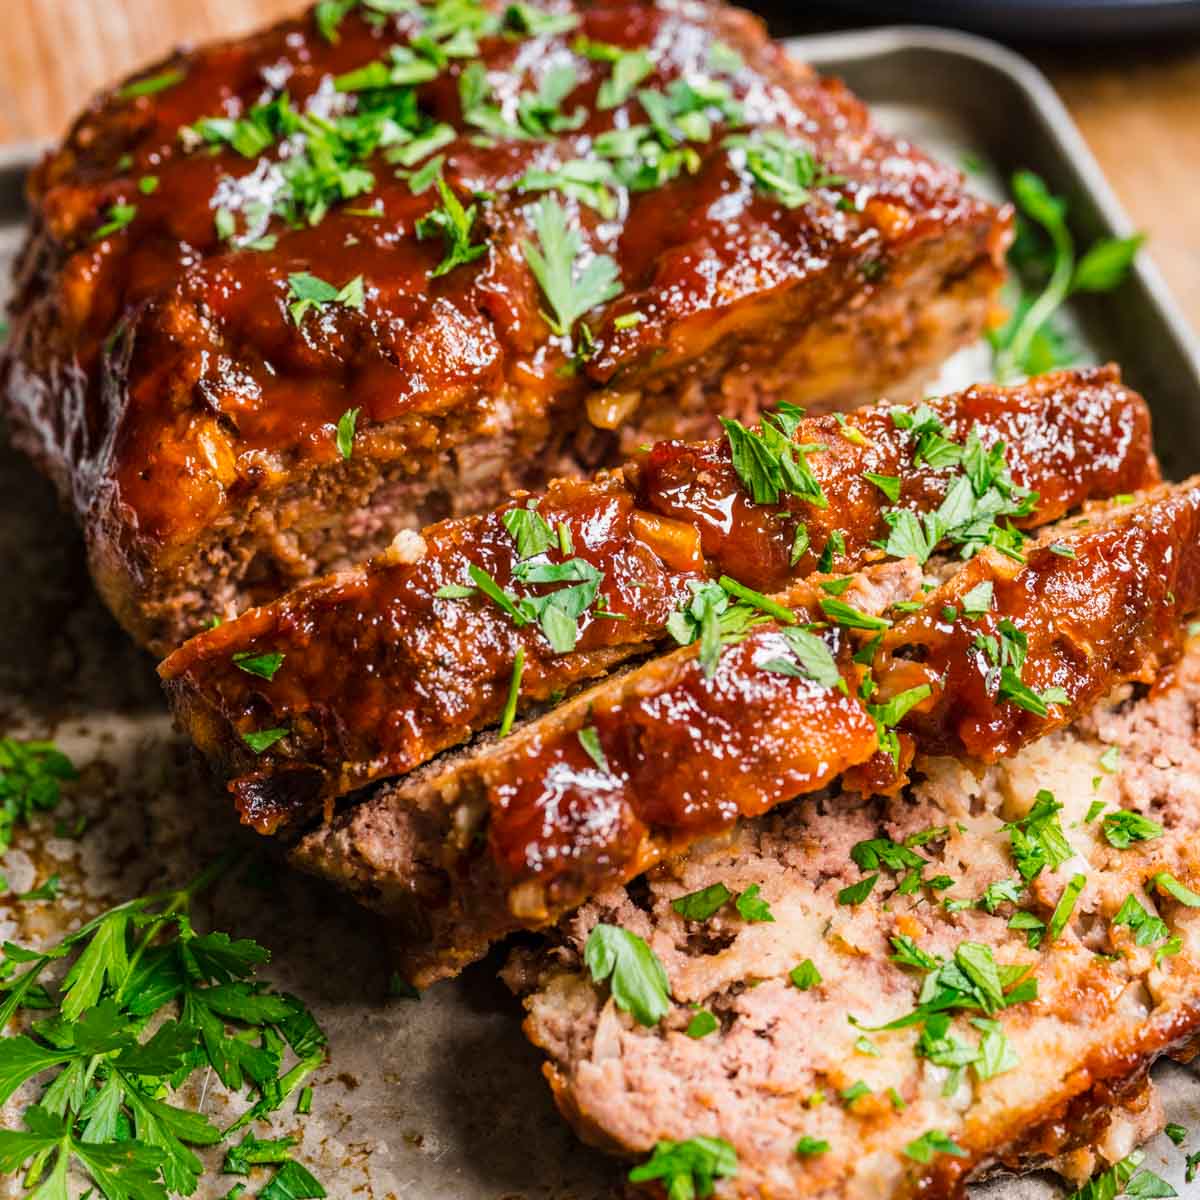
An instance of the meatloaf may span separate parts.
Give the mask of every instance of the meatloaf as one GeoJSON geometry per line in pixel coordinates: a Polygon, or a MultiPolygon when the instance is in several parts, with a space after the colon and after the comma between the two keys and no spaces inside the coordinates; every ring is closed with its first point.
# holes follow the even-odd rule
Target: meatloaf
{"type": "Polygon", "coordinates": [[[1120,684],[1153,682],[1179,656],[1182,618],[1200,608],[1200,483],[1199,479],[1101,509],[1045,531],[1020,563],[985,549],[907,613],[922,581],[914,560],[881,565],[856,578],[814,578],[791,594],[789,624],[766,620],[733,633],[711,664],[696,643],[585,691],[502,740],[491,739],[379,792],[302,840],[291,857],[297,865],[335,881],[397,922],[405,969],[421,984],[454,972],[515,929],[544,927],[610,883],[630,881],[662,858],[841,776],[844,791],[895,793],[916,751],[990,764],[1074,720],[1120,684]]]}
{"type": "Polygon", "coordinates": [[[981,771],[949,758],[918,759],[912,785],[894,797],[867,799],[829,789],[751,822],[654,869],[644,881],[597,897],[563,925],[556,945],[517,954],[507,973],[528,1007],[526,1032],[547,1055],[546,1073],[561,1111],[587,1141],[628,1157],[649,1158],[634,1178],[683,1185],[714,1175],[718,1200],[789,1196],[852,1200],[962,1196],[965,1182],[990,1170],[1056,1165],[1075,1181],[1128,1155],[1140,1133],[1121,1101],[1145,1108],[1144,1073],[1158,1055],[1191,1056],[1200,1027],[1200,650],[1194,641],[1178,669],[1153,690],[1122,686],[1091,717],[981,771]]]}
{"type": "Polygon", "coordinates": [[[656,444],[621,471],[592,482],[556,482],[540,497],[521,496],[484,516],[453,519],[407,536],[365,568],[315,582],[189,641],[159,668],[178,717],[201,749],[229,775],[242,818],[265,833],[281,828],[346,791],[412,769],[498,720],[516,689],[523,705],[546,702],[689,625],[720,577],[732,595],[780,591],[818,568],[846,573],[886,553],[912,553],[907,522],[955,510],[935,537],[966,549],[1002,534],[992,518],[1026,528],[1057,519],[1089,498],[1129,493],[1158,479],[1145,403],[1122,385],[1115,367],[1047,376],[1011,390],[982,386],[917,407],[863,409],[844,417],[796,418],[764,427],[776,443],[734,424],[718,442],[656,444]],[[780,479],[771,480],[750,453],[766,454],[780,479]],[[787,447],[787,478],[778,447],[787,447]]]}
{"type": "Polygon", "coordinates": [[[645,440],[714,433],[717,413],[753,414],[766,399],[839,406],[910,387],[983,329],[1001,274],[1010,216],[965,193],[960,175],[874,128],[865,109],[842,85],[788,59],[753,16],[717,3],[620,0],[542,5],[479,0],[439,5],[326,2],[259,35],[178,54],[97,98],[30,180],[32,228],[18,266],[3,394],[16,440],[56,482],[84,525],[95,583],[122,624],[143,643],[164,654],[205,624],[384,547],[397,531],[494,504],[510,490],[614,463],[645,440]]]}

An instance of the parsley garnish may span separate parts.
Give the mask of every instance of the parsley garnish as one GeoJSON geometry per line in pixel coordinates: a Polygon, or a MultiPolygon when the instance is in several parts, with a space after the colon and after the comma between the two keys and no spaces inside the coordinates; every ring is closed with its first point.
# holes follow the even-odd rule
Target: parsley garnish
{"type": "Polygon", "coordinates": [[[853,906],[863,903],[871,893],[879,877],[879,874],[873,874],[859,881],[840,890],[837,895],[838,904],[853,906]]]}
{"type": "Polygon", "coordinates": [[[685,1031],[686,1036],[697,1039],[707,1036],[718,1029],[720,1024],[715,1015],[705,1009],[700,1009],[691,1017],[685,1031]]]}
{"type": "MultiPolygon", "coordinates": [[[[226,858],[178,890],[146,896],[110,909],[44,951],[5,946],[7,965],[25,964],[24,971],[9,973],[3,985],[0,1029],[24,1006],[58,1010],[26,1033],[1,1040],[0,1101],[47,1070],[55,1073],[24,1117],[25,1130],[0,1130],[0,1169],[11,1176],[32,1159],[24,1183],[48,1200],[67,1196],[67,1172],[75,1166],[113,1200],[162,1200],[166,1193],[192,1195],[203,1168],[192,1147],[214,1145],[231,1133],[277,1109],[324,1060],[326,1039],[301,1003],[253,980],[256,969],[270,956],[253,940],[233,940],[223,933],[197,934],[189,917],[193,903],[231,864],[226,858]],[[248,1087],[258,1099],[224,1132],[202,1114],[175,1106],[172,1093],[199,1069],[209,1069],[231,1093],[248,1087]],[[49,967],[71,961],[53,1003],[39,981],[49,967]],[[295,1063],[283,1071],[285,1047],[291,1048],[295,1063]]],[[[247,1141],[229,1151],[234,1167],[244,1164],[257,1143],[247,1141]]],[[[324,1195],[314,1179],[294,1196],[324,1195]]],[[[278,1161],[273,1151],[255,1161],[278,1161]]]]}
{"type": "Polygon", "coordinates": [[[504,32],[520,34],[532,37],[553,35],[568,32],[577,27],[580,19],[577,14],[551,12],[538,8],[533,5],[517,0],[507,6],[502,16],[501,27],[504,32]]]}
{"type": "Polygon", "coordinates": [[[548,524],[537,511],[537,500],[529,500],[524,508],[516,507],[508,510],[502,514],[501,519],[506,530],[515,541],[518,557],[523,560],[544,554],[555,545],[555,535],[548,524]]]}
{"type": "Polygon", "coordinates": [[[806,959],[789,972],[789,978],[793,985],[802,991],[806,991],[822,983],[823,979],[818,969],[811,959],[806,959]]]}
{"type": "Polygon", "coordinates": [[[766,192],[785,207],[795,208],[810,202],[813,188],[846,183],[845,177],[832,174],[824,170],[809,147],[781,130],[765,129],[746,135],[731,135],[723,144],[732,151],[731,160],[736,169],[745,171],[759,189],[766,192]]]}
{"type": "Polygon", "coordinates": [[[806,454],[824,449],[822,445],[794,443],[792,438],[803,412],[790,405],[782,405],[778,413],[764,415],[757,431],[750,430],[733,418],[720,418],[730,446],[733,467],[744,487],[756,504],[777,504],[783,494],[792,494],[820,509],[828,508],[828,502],[819,483],[808,466],[806,454]]]}
{"type": "Polygon", "coordinates": [[[967,1151],[956,1144],[950,1137],[938,1130],[930,1130],[906,1145],[904,1152],[908,1157],[919,1163],[928,1164],[936,1154],[943,1153],[959,1157],[967,1157],[967,1151]]]}
{"type": "Polygon", "coordinates": [[[1066,927],[1077,903],[1078,897],[1086,885],[1087,880],[1084,874],[1075,874],[1067,884],[1055,908],[1048,926],[1047,932],[1050,942],[1056,941],[1066,927]]]}
{"type": "Polygon", "coordinates": [[[361,311],[365,301],[363,276],[356,276],[340,288],[307,272],[289,274],[289,312],[294,323],[299,327],[310,310],[319,311],[329,304],[335,304],[361,311]]]}
{"type": "Polygon", "coordinates": [[[596,729],[590,725],[581,728],[578,732],[577,737],[580,744],[597,769],[605,773],[609,773],[610,769],[596,729]]]}
{"type": "Polygon", "coordinates": [[[724,883],[718,882],[692,893],[687,894],[672,901],[672,908],[685,919],[701,921],[709,919],[732,898],[732,893],[724,883]]]}
{"type": "Polygon", "coordinates": [[[737,911],[747,923],[773,923],[775,919],[766,901],[760,898],[760,885],[754,883],[739,895],[736,902],[737,911]]]}
{"type": "Polygon", "coordinates": [[[1166,872],[1161,872],[1152,877],[1151,884],[1156,890],[1167,894],[1185,906],[1195,908],[1200,907],[1200,895],[1191,890],[1178,881],[1174,876],[1166,872]]]}
{"type": "Polygon", "coordinates": [[[519,698],[520,686],[524,668],[525,648],[522,644],[516,648],[509,687],[498,733],[500,737],[506,737],[511,731],[515,719],[519,698]]]}
{"type": "Polygon", "coordinates": [[[831,1148],[828,1140],[815,1138],[809,1135],[804,1135],[797,1141],[794,1152],[797,1156],[808,1157],[826,1153],[831,1148]]]}
{"type": "Polygon", "coordinates": [[[488,251],[487,243],[472,245],[471,236],[477,213],[477,204],[465,209],[445,180],[439,175],[435,180],[442,203],[417,221],[415,229],[420,240],[441,235],[444,240],[444,256],[431,273],[435,278],[446,274],[457,266],[473,262],[488,251]]]}
{"type": "Polygon", "coordinates": [[[92,241],[99,241],[125,228],[135,219],[138,210],[135,205],[119,202],[110,206],[107,213],[107,220],[92,235],[92,241]]]}
{"type": "Polygon", "coordinates": [[[898,476],[886,476],[870,472],[863,472],[863,478],[874,485],[894,504],[899,500],[902,488],[902,479],[898,476]]]}
{"type": "MultiPolygon", "coordinates": [[[[556,191],[592,208],[606,219],[612,219],[617,213],[617,201],[609,186],[616,181],[611,165],[601,160],[575,159],[563,163],[554,169],[530,168],[515,184],[518,189],[525,192],[556,191]]],[[[617,328],[622,328],[620,316],[614,323],[617,328]]]]}
{"type": "Polygon", "coordinates": [[[156,94],[175,86],[185,78],[185,73],[178,69],[170,69],[159,74],[143,78],[123,85],[116,93],[118,99],[124,100],[156,94]]]}
{"type": "Polygon", "coordinates": [[[830,620],[846,628],[874,631],[888,629],[892,623],[884,617],[864,613],[841,600],[836,598],[822,598],[819,603],[823,611],[830,620]]]}
{"type": "Polygon", "coordinates": [[[244,732],[240,734],[242,741],[256,754],[261,754],[289,734],[290,730],[285,727],[278,727],[264,730],[244,732]]]}
{"type": "Polygon", "coordinates": [[[761,669],[775,673],[809,679],[826,688],[838,688],[845,690],[846,686],[840,674],[835,657],[825,642],[818,635],[791,625],[778,631],[794,658],[773,658],[759,664],[761,669]]]}
{"type": "Polygon", "coordinates": [[[271,681],[284,661],[285,655],[281,652],[268,652],[240,651],[233,654],[232,661],[241,670],[249,674],[271,681]]]}
{"type": "Polygon", "coordinates": [[[28,823],[33,813],[53,810],[61,800],[61,783],[76,779],[78,774],[69,758],[48,741],[25,741],[6,737],[0,739],[0,855],[11,846],[14,827],[28,823]]]}
{"type": "Polygon", "coordinates": [[[721,588],[737,600],[751,607],[767,614],[776,620],[786,625],[794,625],[797,619],[789,609],[759,592],[749,588],[728,576],[722,575],[718,581],[721,588]]]}
{"type": "Polygon", "coordinates": [[[538,243],[527,240],[523,243],[525,256],[549,306],[550,312],[543,315],[553,332],[563,337],[571,337],[577,322],[592,309],[613,299],[620,294],[619,272],[615,261],[606,255],[594,255],[581,263],[582,239],[577,230],[569,227],[565,210],[553,196],[545,196],[536,208],[533,221],[538,243]]]}
{"type": "Polygon", "coordinates": [[[1155,839],[1162,836],[1164,831],[1160,824],[1136,812],[1128,810],[1119,810],[1104,816],[1102,823],[1103,833],[1109,844],[1118,849],[1128,849],[1133,843],[1155,839]]]}
{"type": "Polygon", "coordinates": [[[346,410],[339,419],[336,426],[336,445],[343,460],[349,460],[352,455],[357,420],[361,410],[358,406],[346,410]]]}
{"type": "Polygon", "coordinates": [[[1014,861],[1021,876],[1027,882],[1036,878],[1046,866],[1053,869],[1070,859],[1074,852],[1066,838],[1057,815],[1063,807],[1048,790],[1043,789],[1037,793],[1034,804],[1024,818],[1004,825],[1003,830],[1009,833],[1014,861]]]}
{"type": "Polygon", "coordinates": [[[664,1140],[657,1143],[649,1160],[630,1171],[629,1180],[636,1183],[661,1180],[668,1200],[692,1200],[713,1195],[715,1179],[735,1177],[738,1169],[736,1151],[726,1140],[714,1137],[696,1137],[680,1142],[664,1140]]]}
{"type": "Polygon", "coordinates": [[[618,926],[600,923],[594,927],[585,945],[584,961],[594,981],[599,984],[608,979],[614,1003],[623,1011],[630,1012],[638,1023],[648,1027],[656,1025],[670,1009],[669,981],[661,962],[644,940],[635,934],[618,926]]]}
{"type": "Polygon", "coordinates": [[[1177,1196],[1176,1191],[1150,1170],[1137,1171],[1145,1157],[1144,1151],[1137,1150],[1091,1179],[1072,1195],[1068,1200],[1110,1200],[1119,1195],[1144,1198],[1177,1196]]]}

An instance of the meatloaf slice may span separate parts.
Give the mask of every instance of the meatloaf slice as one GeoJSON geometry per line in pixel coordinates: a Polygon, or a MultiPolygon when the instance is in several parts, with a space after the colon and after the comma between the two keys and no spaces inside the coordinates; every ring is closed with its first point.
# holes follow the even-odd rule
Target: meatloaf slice
{"type": "Polygon", "coordinates": [[[563,925],[552,948],[518,953],[508,978],[526,996],[526,1032],[548,1057],[545,1070],[561,1111],[587,1141],[627,1156],[723,1163],[714,1195],[720,1199],[819,1196],[823,1200],[962,1196],[965,1182],[995,1167],[1021,1169],[1057,1161],[1076,1181],[1131,1151],[1134,1130],[1113,1099],[1138,1092],[1147,1066],[1162,1054],[1190,1056],[1200,1031],[1200,645],[1193,643],[1173,676],[1151,692],[1120,687],[1092,716],[980,772],[949,758],[918,759],[913,783],[896,797],[872,799],[826,791],[758,819],[658,867],[635,886],[600,895],[563,925]],[[601,974],[604,946],[636,950],[635,934],[663,966],[666,1000],[651,971],[629,974],[627,960],[615,991],[585,967],[585,954],[601,974]],[[644,1025],[624,1010],[631,986],[650,978],[639,1005],[644,1025]]]}
{"type": "Polygon", "coordinates": [[[713,664],[692,644],[582,693],[503,740],[490,740],[371,796],[300,842],[294,863],[335,881],[398,922],[406,968],[421,984],[456,971],[509,931],[545,926],[611,882],[628,882],[664,857],[843,775],[844,790],[894,793],[902,784],[914,750],[992,762],[1072,721],[1120,684],[1153,682],[1180,653],[1182,618],[1200,608],[1200,479],[1049,529],[1019,564],[991,549],[974,558],[909,615],[902,615],[921,581],[912,560],[876,567],[861,577],[810,581],[791,594],[793,627],[766,622],[734,635],[713,664]],[[815,618],[825,629],[805,635],[815,618]]]}
{"type": "Polygon", "coordinates": [[[837,420],[830,416],[785,422],[798,455],[790,469],[800,482],[764,491],[758,462],[743,462],[748,435],[737,426],[718,442],[658,444],[621,472],[591,482],[559,481],[535,502],[523,496],[484,516],[450,520],[404,538],[368,567],[316,582],[189,641],[160,667],[177,716],[202,750],[228,774],[242,818],[266,833],[373,779],[404,773],[501,719],[521,653],[521,702],[541,703],[652,647],[703,583],[725,575],[754,589],[776,593],[818,568],[849,572],[894,546],[888,521],[940,509],[980,481],[985,448],[1008,462],[1007,493],[979,487],[1025,528],[1056,519],[1088,499],[1130,492],[1158,479],[1145,403],[1121,384],[1115,368],[1052,375],[1009,390],[983,386],[916,408],[867,408],[837,420]],[[554,611],[534,611],[555,594],[554,611]],[[565,585],[551,594],[540,581],[565,585]]]}
{"type": "Polygon", "coordinates": [[[54,479],[83,522],[96,585],[127,630],[163,654],[206,624],[385,547],[396,531],[495,504],[511,489],[614,464],[644,440],[713,434],[718,413],[753,414],[766,399],[841,406],[912,386],[983,329],[1001,274],[1010,216],[964,193],[961,176],[875,130],[863,106],[841,85],[789,60],[753,16],[720,4],[602,0],[570,7],[471,0],[454,6],[328,3],[256,36],[180,54],[97,99],[31,179],[32,229],[18,268],[4,396],[17,441],[54,479]]]}

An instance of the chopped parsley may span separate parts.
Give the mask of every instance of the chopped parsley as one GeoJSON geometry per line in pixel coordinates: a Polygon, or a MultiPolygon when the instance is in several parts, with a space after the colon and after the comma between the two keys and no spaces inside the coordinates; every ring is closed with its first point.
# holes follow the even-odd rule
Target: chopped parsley
{"type": "Polygon", "coordinates": [[[961,597],[962,610],[965,617],[972,618],[983,616],[992,609],[994,601],[994,583],[989,580],[976,585],[961,597]]]}
{"type": "Polygon", "coordinates": [[[649,1027],[656,1025],[670,1009],[669,981],[661,962],[644,940],[635,934],[618,926],[601,923],[594,927],[585,945],[584,962],[597,985],[608,980],[614,1002],[623,1011],[630,1012],[639,1024],[649,1027]]]}
{"type": "Polygon", "coordinates": [[[1003,826],[1003,830],[1009,833],[1014,861],[1021,876],[1027,882],[1032,881],[1047,867],[1053,869],[1070,859],[1074,852],[1063,831],[1058,815],[1063,807],[1048,790],[1042,789],[1036,795],[1035,802],[1026,816],[1003,826]]]}
{"type": "Polygon", "coordinates": [[[474,261],[487,252],[488,243],[472,244],[471,238],[478,208],[476,203],[465,209],[453,191],[439,173],[435,181],[442,203],[416,222],[417,237],[423,240],[441,235],[444,243],[444,256],[431,272],[434,279],[446,274],[456,267],[474,261]]]}
{"type": "Polygon", "coordinates": [[[874,485],[894,504],[898,502],[902,487],[902,479],[898,476],[886,476],[870,472],[863,472],[863,478],[874,485]]]}
{"type": "Polygon", "coordinates": [[[818,969],[811,959],[806,959],[789,972],[789,979],[796,988],[802,991],[806,991],[821,984],[823,980],[818,969]]]}
{"type": "Polygon", "coordinates": [[[1074,1193],[1068,1200],[1112,1200],[1119,1195],[1144,1198],[1177,1196],[1176,1191],[1158,1176],[1149,1170],[1138,1170],[1145,1158],[1145,1152],[1136,1150],[1106,1170],[1095,1176],[1074,1193]]]}
{"type": "Polygon", "coordinates": [[[796,208],[808,203],[815,188],[840,185],[846,182],[845,177],[826,172],[809,146],[778,129],[763,129],[745,135],[735,134],[726,138],[724,144],[731,152],[731,161],[736,169],[748,175],[758,189],[767,193],[786,208],[796,208]]]}
{"type": "Polygon", "coordinates": [[[525,645],[519,645],[515,652],[510,682],[505,704],[503,709],[498,733],[500,737],[505,737],[510,733],[514,723],[519,699],[521,681],[523,674],[525,658],[525,645]]]}
{"type": "Polygon", "coordinates": [[[356,276],[340,288],[307,272],[289,274],[288,310],[294,323],[299,326],[310,311],[320,311],[330,303],[361,311],[365,301],[363,276],[356,276]]]}
{"type": "Polygon", "coordinates": [[[92,241],[98,241],[124,229],[136,218],[138,210],[136,206],[122,202],[117,202],[110,206],[106,215],[107,219],[92,235],[92,241]]]}
{"type": "Polygon", "coordinates": [[[1131,893],[1126,898],[1110,923],[1112,928],[1127,927],[1133,934],[1136,945],[1143,947],[1150,947],[1160,943],[1169,943],[1171,939],[1170,929],[1160,918],[1149,913],[1131,893]]]}
{"type": "Polygon", "coordinates": [[[904,1154],[918,1163],[925,1164],[931,1162],[935,1154],[943,1153],[958,1157],[967,1157],[967,1152],[943,1132],[936,1130],[929,1130],[905,1146],[904,1154]]]}
{"type": "Polygon", "coordinates": [[[891,622],[885,618],[876,615],[864,613],[838,598],[821,598],[820,605],[826,616],[835,623],[846,628],[874,631],[881,631],[891,627],[891,622]]]}
{"type": "Polygon", "coordinates": [[[157,94],[175,86],[185,78],[185,72],[178,69],[170,69],[158,74],[133,81],[122,86],[116,93],[118,99],[125,100],[157,94]]]}
{"type": "Polygon", "coordinates": [[[33,813],[51,811],[61,801],[61,784],[77,779],[78,773],[70,759],[48,741],[26,741],[5,737],[0,739],[0,855],[11,846],[15,826],[28,824],[33,813]]]}
{"type": "Polygon", "coordinates": [[[698,1039],[707,1036],[718,1029],[720,1024],[715,1015],[707,1010],[699,1009],[692,1016],[685,1030],[687,1036],[694,1039],[698,1039]]]}
{"type": "Polygon", "coordinates": [[[735,419],[720,418],[730,447],[733,467],[743,486],[756,504],[777,504],[784,494],[794,495],[820,509],[828,508],[828,502],[819,483],[809,467],[806,454],[824,449],[820,444],[795,443],[792,439],[804,411],[786,403],[774,414],[764,414],[757,431],[748,429],[735,419]]]}
{"type": "Polygon", "coordinates": [[[537,511],[537,500],[529,500],[524,508],[515,507],[504,512],[501,517],[503,525],[516,544],[518,557],[523,560],[547,553],[556,543],[554,532],[537,511]]]}
{"type": "Polygon", "coordinates": [[[581,728],[578,732],[577,737],[580,744],[597,769],[607,774],[610,770],[597,730],[591,725],[581,728]]]}
{"type": "Polygon", "coordinates": [[[353,407],[346,410],[339,419],[336,426],[336,445],[343,460],[349,460],[352,455],[357,420],[361,411],[360,407],[353,407]]]}
{"type": "Polygon", "coordinates": [[[1058,939],[1067,926],[1076,905],[1079,896],[1085,887],[1087,880],[1084,874],[1076,874],[1068,882],[1055,908],[1047,929],[1048,938],[1052,942],[1058,939]]]}
{"type": "Polygon", "coordinates": [[[242,732],[240,736],[245,745],[256,754],[262,754],[290,733],[290,729],[286,727],[278,727],[257,731],[242,732]]]}
{"type": "Polygon", "coordinates": [[[572,337],[576,324],[592,309],[613,299],[620,294],[619,271],[615,261],[606,255],[598,254],[582,259],[583,242],[579,231],[568,226],[566,211],[553,196],[545,196],[537,206],[533,221],[537,242],[526,240],[523,245],[526,259],[550,308],[543,315],[553,332],[564,337],[572,337]]]}
{"type": "Polygon", "coordinates": [[[747,923],[773,923],[775,919],[766,901],[760,898],[760,885],[753,884],[740,894],[736,901],[736,907],[738,912],[747,923]]]}
{"type": "Polygon", "coordinates": [[[657,1142],[650,1159],[630,1171],[629,1180],[635,1183],[660,1181],[668,1200],[689,1200],[712,1196],[716,1179],[735,1177],[738,1170],[737,1156],[733,1146],[723,1139],[714,1137],[695,1137],[680,1142],[665,1140],[657,1142]]]}
{"type": "Polygon", "coordinates": [[[798,1157],[809,1157],[826,1153],[831,1148],[828,1140],[815,1138],[809,1135],[804,1135],[797,1142],[794,1151],[798,1157]]]}
{"type": "Polygon", "coordinates": [[[745,586],[728,576],[722,575],[718,581],[721,588],[737,600],[767,614],[776,620],[786,625],[795,625],[796,618],[789,609],[759,592],[745,586]]]}
{"type": "Polygon", "coordinates": [[[703,921],[710,918],[731,899],[733,894],[724,883],[718,882],[692,893],[687,894],[672,901],[672,909],[687,920],[703,921]]]}
{"type": "Polygon", "coordinates": [[[836,659],[824,640],[816,634],[797,627],[787,627],[778,632],[793,656],[787,659],[776,657],[760,663],[761,669],[780,674],[809,679],[825,688],[838,688],[844,691],[846,687],[838,668],[836,659]]]}
{"type": "Polygon", "coordinates": [[[284,652],[257,652],[249,650],[236,652],[232,656],[232,661],[241,670],[249,674],[271,681],[284,661],[285,656],[284,652]]]}
{"type": "Polygon", "coordinates": [[[1104,836],[1112,847],[1123,850],[1127,849],[1136,842],[1148,841],[1163,836],[1164,830],[1160,824],[1132,810],[1119,810],[1103,816],[1102,827],[1104,836]]]}
{"type": "Polygon", "coordinates": [[[1169,896],[1188,907],[1196,908],[1200,907],[1200,895],[1191,890],[1178,881],[1174,876],[1167,872],[1160,872],[1153,876],[1151,883],[1156,890],[1169,896]]]}
{"type": "Polygon", "coordinates": [[[879,878],[879,874],[872,874],[859,881],[840,890],[837,895],[837,902],[842,905],[855,906],[864,902],[869,896],[879,878]]]}
{"type": "MultiPolygon", "coordinates": [[[[517,189],[527,192],[555,191],[593,209],[606,219],[613,219],[617,213],[617,201],[610,188],[616,181],[611,164],[601,160],[587,159],[574,159],[563,163],[553,169],[531,168],[516,182],[517,189]]],[[[613,324],[618,328],[626,328],[621,323],[625,318],[619,316],[613,324]]],[[[633,325],[642,318],[636,314],[628,314],[634,318],[633,325]]]]}

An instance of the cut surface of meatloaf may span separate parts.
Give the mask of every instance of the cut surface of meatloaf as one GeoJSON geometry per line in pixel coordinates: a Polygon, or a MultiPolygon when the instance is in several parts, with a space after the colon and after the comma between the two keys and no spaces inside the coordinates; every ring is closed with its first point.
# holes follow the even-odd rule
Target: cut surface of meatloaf
{"type": "Polygon", "coordinates": [[[520,928],[542,928],[609,884],[626,882],[688,845],[842,777],[844,791],[893,793],[903,785],[913,754],[946,754],[988,764],[1066,725],[1123,683],[1150,684],[1175,662],[1182,645],[1181,621],[1200,607],[1200,479],[1076,517],[1046,531],[1020,564],[990,549],[976,556],[908,613],[922,580],[914,560],[885,564],[852,578],[809,580],[790,595],[792,626],[765,619],[735,636],[709,665],[696,643],[646,663],[581,693],[502,739],[490,739],[368,797],[303,839],[292,853],[294,864],[329,878],[396,921],[404,969],[423,985],[483,955],[491,942],[520,928]]]}
{"type": "Polygon", "coordinates": [[[621,471],[590,482],[556,481],[541,498],[519,497],[487,515],[450,520],[399,539],[392,551],[364,567],[310,584],[187,642],[159,669],[181,724],[228,777],[243,819],[265,833],[307,816],[313,807],[379,778],[403,774],[501,719],[516,675],[522,704],[544,702],[653,647],[701,598],[696,589],[722,576],[761,592],[778,593],[817,568],[845,573],[883,555],[913,552],[890,539],[897,518],[955,509],[950,525],[968,526],[957,497],[990,528],[990,504],[1025,528],[1057,519],[1088,499],[1132,492],[1158,479],[1145,402],[1121,384],[1115,368],[1050,375],[1009,390],[983,385],[918,407],[861,409],[845,417],[792,418],[788,423],[795,486],[767,488],[742,459],[745,431],[709,443],[658,443],[621,471]],[[984,449],[1008,462],[994,484],[984,449]]]}
{"type": "Polygon", "coordinates": [[[863,106],[841,85],[789,60],[754,16],[716,3],[620,0],[543,6],[469,0],[457,6],[325,4],[259,35],[185,52],[98,98],[31,177],[32,230],[19,264],[4,390],[15,437],[57,483],[83,521],[95,580],[119,620],[142,642],[164,653],[205,624],[384,547],[396,531],[496,503],[511,489],[612,464],[647,439],[712,434],[718,413],[753,414],[766,399],[841,406],[918,382],[953,349],[979,336],[1001,275],[1010,217],[964,192],[960,175],[875,130],[863,106]]]}
{"type": "Polygon", "coordinates": [[[563,924],[557,946],[517,953],[507,973],[527,1006],[526,1032],[547,1055],[546,1073],[561,1111],[587,1141],[624,1155],[647,1157],[657,1144],[719,1138],[725,1170],[714,1188],[719,1200],[788,1196],[846,1200],[961,1196],[966,1181],[993,1168],[1021,1169],[1058,1161],[1078,1177],[1130,1153],[1132,1129],[1113,1099],[1139,1090],[1146,1067],[1162,1054],[1189,1055],[1200,1028],[1200,648],[1194,641],[1176,671],[1151,691],[1123,686],[1089,717],[980,772],[951,758],[919,759],[909,788],[886,800],[823,792],[751,822],[656,868],[637,886],[600,895],[563,924]],[[584,964],[606,940],[634,945],[621,930],[643,940],[662,968],[670,995],[636,1021],[584,964]]]}

